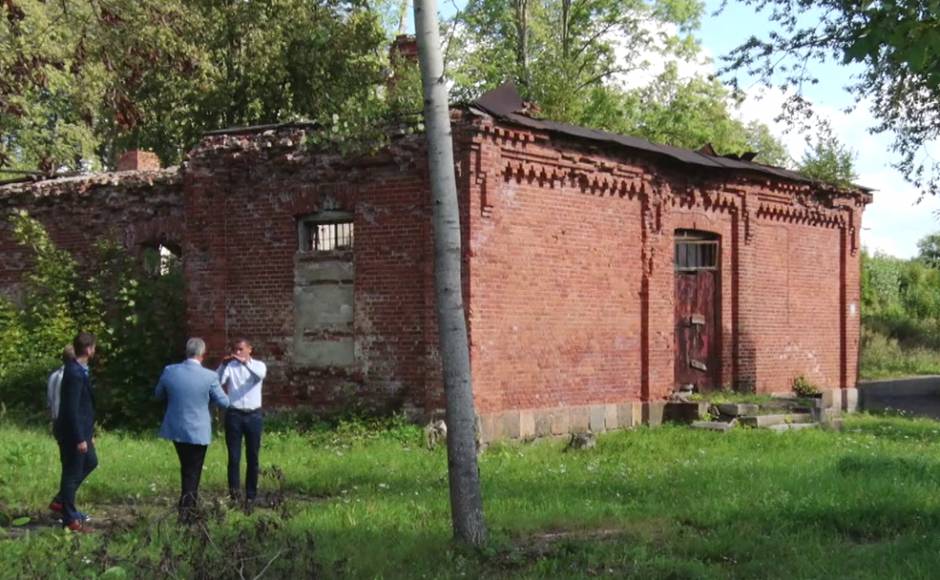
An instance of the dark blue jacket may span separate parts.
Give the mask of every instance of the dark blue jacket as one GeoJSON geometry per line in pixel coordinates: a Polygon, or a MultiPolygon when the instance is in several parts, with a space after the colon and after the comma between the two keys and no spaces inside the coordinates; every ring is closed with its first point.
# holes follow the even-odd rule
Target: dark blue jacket
{"type": "Polygon", "coordinates": [[[90,377],[78,362],[70,360],[65,365],[61,387],[61,395],[59,414],[55,423],[55,432],[57,439],[65,443],[77,444],[83,441],[90,442],[93,433],[94,423],[94,395],[90,377]]]}

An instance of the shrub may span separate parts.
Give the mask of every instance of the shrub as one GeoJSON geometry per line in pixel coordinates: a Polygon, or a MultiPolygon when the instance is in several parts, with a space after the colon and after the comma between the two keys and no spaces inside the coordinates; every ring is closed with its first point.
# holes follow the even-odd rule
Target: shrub
{"type": "Polygon", "coordinates": [[[810,397],[819,395],[820,391],[817,387],[806,379],[803,375],[799,375],[792,381],[792,388],[795,394],[800,397],[810,397]]]}
{"type": "Polygon", "coordinates": [[[83,275],[74,258],[56,247],[41,224],[22,211],[14,213],[10,219],[17,242],[32,251],[33,265],[25,272],[18,304],[0,297],[0,403],[34,414],[44,411],[46,378],[60,363],[61,352],[79,330],[92,331],[98,338],[97,357],[93,364],[99,421],[110,426],[137,428],[156,424],[162,410],[152,397],[152,389],[163,366],[181,356],[184,337],[183,277],[178,264],[161,275],[149,274],[140,261],[112,242],[98,244],[95,273],[83,275]]]}

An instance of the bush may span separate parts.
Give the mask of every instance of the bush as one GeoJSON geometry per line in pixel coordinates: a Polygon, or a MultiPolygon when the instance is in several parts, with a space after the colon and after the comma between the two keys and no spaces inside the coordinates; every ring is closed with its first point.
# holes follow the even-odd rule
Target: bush
{"type": "Polygon", "coordinates": [[[862,328],[860,362],[861,376],[868,378],[933,373],[939,371],[940,347],[940,270],[930,266],[937,262],[921,258],[906,260],[878,254],[871,256],[863,251],[861,286],[862,328]]]}
{"type": "Polygon", "coordinates": [[[60,365],[62,350],[79,330],[93,332],[98,338],[97,358],[93,362],[98,420],[108,426],[139,428],[156,424],[163,410],[152,398],[153,387],[164,365],[181,357],[184,337],[183,277],[179,264],[172,264],[162,275],[149,273],[140,261],[112,242],[102,242],[97,248],[96,271],[90,276],[83,275],[74,258],[56,247],[41,224],[24,212],[15,212],[10,219],[17,242],[30,250],[34,258],[32,267],[24,274],[21,294],[16,304],[0,297],[0,404],[33,414],[45,412],[46,382],[49,373],[60,365]]]}
{"type": "Polygon", "coordinates": [[[860,373],[863,378],[876,378],[930,374],[940,374],[940,356],[936,350],[924,347],[904,346],[898,339],[890,337],[872,328],[862,328],[860,373]]]}
{"type": "Polygon", "coordinates": [[[800,397],[811,397],[819,395],[820,393],[819,389],[813,384],[806,379],[803,375],[799,375],[793,380],[792,385],[793,392],[800,397]]]}

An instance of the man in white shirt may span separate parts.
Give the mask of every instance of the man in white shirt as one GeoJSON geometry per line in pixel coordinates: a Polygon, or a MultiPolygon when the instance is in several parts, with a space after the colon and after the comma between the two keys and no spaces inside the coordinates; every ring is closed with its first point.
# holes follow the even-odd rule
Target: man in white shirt
{"type": "Polygon", "coordinates": [[[257,493],[259,466],[259,454],[263,425],[263,421],[261,409],[263,381],[266,375],[266,364],[251,357],[252,347],[248,340],[239,337],[232,344],[231,354],[224,360],[218,370],[219,380],[231,403],[225,414],[225,430],[228,455],[228,478],[229,492],[232,499],[237,501],[240,494],[240,465],[242,442],[244,438],[246,454],[245,501],[250,505],[256,497],[257,493]]]}

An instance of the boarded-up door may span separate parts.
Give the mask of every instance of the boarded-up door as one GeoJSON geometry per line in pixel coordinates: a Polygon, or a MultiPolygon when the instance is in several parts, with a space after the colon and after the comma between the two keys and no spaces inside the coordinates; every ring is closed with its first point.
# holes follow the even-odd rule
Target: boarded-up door
{"type": "Polygon", "coordinates": [[[718,307],[719,301],[719,238],[712,234],[679,229],[676,233],[675,275],[675,379],[677,388],[693,384],[696,391],[707,391],[720,387],[720,343],[718,307]]]}

